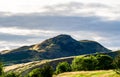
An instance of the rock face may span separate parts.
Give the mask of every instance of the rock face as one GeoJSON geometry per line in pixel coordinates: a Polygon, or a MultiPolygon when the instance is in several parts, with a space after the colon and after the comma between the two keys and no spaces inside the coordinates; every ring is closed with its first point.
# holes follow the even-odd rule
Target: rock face
{"type": "Polygon", "coordinates": [[[41,43],[29,46],[24,46],[17,49],[12,50],[7,53],[3,54],[0,55],[1,59],[5,62],[18,63],[31,61],[36,60],[47,59],[51,59],[63,57],[73,56],[85,54],[90,54],[98,52],[110,52],[110,50],[109,50],[98,43],[94,41],[85,40],[79,41],[78,41],[74,39],[69,35],[65,35],[63,34],[46,40],[41,43]]]}

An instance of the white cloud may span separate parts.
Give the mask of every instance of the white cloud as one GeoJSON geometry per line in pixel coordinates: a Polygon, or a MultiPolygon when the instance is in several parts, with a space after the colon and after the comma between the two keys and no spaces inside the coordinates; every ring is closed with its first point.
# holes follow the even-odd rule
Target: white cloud
{"type": "Polygon", "coordinates": [[[116,47],[111,46],[110,48],[108,45],[108,48],[114,50],[115,51],[120,50],[120,46],[116,47]]]}
{"type": "Polygon", "coordinates": [[[120,11],[119,7],[120,5],[120,1],[118,0],[88,0],[90,1],[86,0],[0,0],[0,11],[3,12],[8,12],[3,14],[8,16],[20,13],[37,13],[47,15],[45,14],[52,15],[61,15],[74,16],[72,15],[77,16],[95,16],[100,17],[104,19],[111,20],[119,20],[120,16],[120,11]],[[84,5],[81,5],[82,4],[84,5]],[[47,7],[49,8],[46,8],[47,7]],[[10,12],[12,13],[9,13],[10,12]]]}
{"type": "Polygon", "coordinates": [[[23,41],[18,41],[10,42],[6,40],[7,41],[1,41],[0,39],[0,51],[5,50],[10,50],[21,47],[22,46],[28,46],[32,45],[33,42],[23,41]]]}
{"type": "Polygon", "coordinates": [[[45,6],[59,4],[64,3],[75,2],[90,3],[99,3],[108,4],[112,6],[119,4],[120,4],[120,1],[118,0],[0,0],[0,11],[8,12],[19,13],[28,13],[35,12],[39,12],[42,10],[40,8],[45,6]]]}
{"type": "Polygon", "coordinates": [[[109,20],[118,20],[120,16],[120,12],[119,5],[113,5],[115,6],[106,4],[102,3],[104,4],[100,3],[84,3],[74,2],[70,2],[72,3],[60,4],[51,6],[43,7],[43,9],[44,9],[42,14],[54,15],[73,16],[94,16],[102,18],[106,20],[106,19],[109,20]]]}
{"type": "Polygon", "coordinates": [[[56,4],[69,2],[74,0],[0,0],[0,11],[8,11],[6,12],[10,11],[8,12],[19,13],[28,13],[35,12],[39,12],[42,10],[40,8],[47,5],[51,5],[56,4]]]}
{"type": "Polygon", "coordinates": [[[38,36],[46,34],[53,34],[57,32],[45,30],[31,29],[22,29],[15,27],[0,27],[0,33],[8,34],[13,35],[17,35],[26,36],[30,36],[30,35],[34,36],[38,36]]]}

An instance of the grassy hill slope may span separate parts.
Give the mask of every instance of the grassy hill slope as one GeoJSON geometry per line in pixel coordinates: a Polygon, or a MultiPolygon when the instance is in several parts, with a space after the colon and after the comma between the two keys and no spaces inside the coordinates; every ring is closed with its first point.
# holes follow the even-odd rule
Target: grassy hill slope
{"type": "Polygon", "coordinates": [[[120,75],[116,74],[116,72],[112,70],[100,70],[98,71],[86,71],[72,72],[68,72],[60,74],[56,76],[53,77],[120,77],[120,75]]]}

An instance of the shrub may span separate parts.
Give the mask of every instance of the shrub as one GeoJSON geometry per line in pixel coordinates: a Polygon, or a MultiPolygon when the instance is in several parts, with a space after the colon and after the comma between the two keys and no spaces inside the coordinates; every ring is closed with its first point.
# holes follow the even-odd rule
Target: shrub
{"type": "Polygon", "coordinates": [[[33,70],[29,73],[28,77],[52,77],[53,73],[53,68],[48,64],[47,64],[42,68],[37,68],[33,70]]]}
{"type": "Polygon", "coordinates": [[[67,62],[62,62],[58,64],[56,68],[56,74],[63,73],[63,72],[67,72],[71,71],[71,67],[69,63],[67,62]]]}
{"type": "Polygon", "coordinates": [[[72,61],[72,65],[70,66],[72,66],[72,70],[75,71],[86,70],[84,71],[91,70],[95,70],[98,62],[96,58],[96,57],[90,55],[90,56],[77,57],[72,61]]]}

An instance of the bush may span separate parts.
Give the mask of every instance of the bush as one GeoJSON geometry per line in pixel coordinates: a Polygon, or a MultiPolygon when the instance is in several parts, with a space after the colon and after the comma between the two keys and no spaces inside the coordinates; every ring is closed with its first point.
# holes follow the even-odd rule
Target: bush
{"type": "Polygon", "coordinates": [[[53,68],[48,64],[47,64],[42,68],[37,68],[33,70],[29,73],[28,77],[52,77],[53,73],[53,68]]]}
{"type": "Polygon", "coordinates": [[[111,57],[108,55],[101,54],[97,54],[96,57],[98,61],[97,69],[100,70],[104,70],[113,69],[113,63],[112,65],[113,61],[112,57],[111,57]]]}
{"type": "Polygon", "coordinates": [[[69,63],[65,62],[62,62],[58,64],[56,68],[56,74],[62,73],[65,72],[70,72],[71,70],[71,65],[70,67],[69,63]]]}
{"type": "Polygon", "coordinates": [[[86,70],[84,71],[91,70],[95,70],[98,62],[96,58],[96,57],[90,55],[90,56],[77,57],[72,61],[72,65],[70,66],[72,66],[72,70],[75,71],[86,70]]]}

